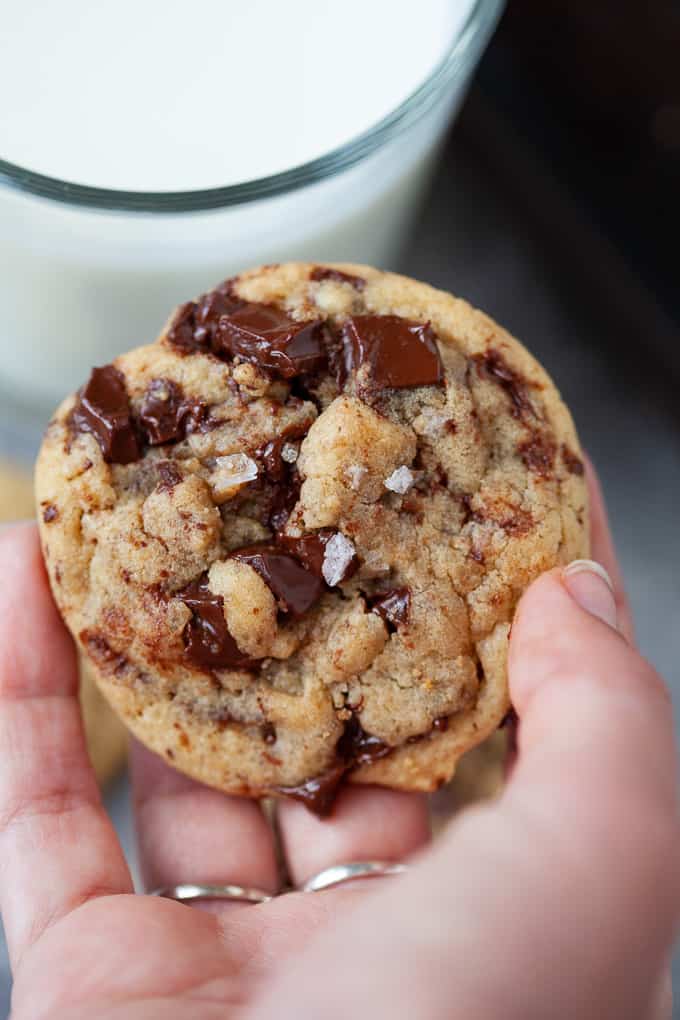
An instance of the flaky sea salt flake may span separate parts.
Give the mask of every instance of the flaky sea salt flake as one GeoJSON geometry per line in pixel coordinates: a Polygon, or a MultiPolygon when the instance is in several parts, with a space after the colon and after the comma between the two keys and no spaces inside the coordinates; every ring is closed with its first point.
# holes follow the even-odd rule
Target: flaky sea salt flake
{"type": "Polygon", "coordinates": [[[345,468],[345,473],[349,479],[351,488],[355,490],[355,491],[359,489],[362,480],[367,472],[367,468],[361,465],[355,464],[351,464],[345,468]]]}
{"type": "Polygon", "coordinates": [[[298,449],[294,444],[286,442],[282,445],[281,456],[282,460],[288,463],[296,463],[298,456],[298,449]]]}
{"type": "Polygon", "coordinates": [[[325,547],[324,557],[322,565],[322,574],[329,587],[335,587],[343,580],[355,555],[356,551],[352,542],[339,532],[329,539],[325,547]]]}
{"type": "Polygon", "coordinates": [[[258,464],[245,454],[237,453],[216,458],[216,469],[211,478],[211,487],[215,498],[220,499],[226,498],[243,485],[255,480],[258,475],[258,464]]]}
{"type": "Polygon", "coordinates": [[[391,475],[384,480],[384,487],[391,491],[403,495],[411,488],[415,480],[415,476],[407,466],[403,465],[394,470],[391,475]]]}

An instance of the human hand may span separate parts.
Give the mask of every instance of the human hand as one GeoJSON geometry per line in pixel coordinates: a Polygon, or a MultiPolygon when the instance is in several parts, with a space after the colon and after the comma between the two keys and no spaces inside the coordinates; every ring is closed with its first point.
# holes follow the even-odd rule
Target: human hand
{"type": "MultiPolygon", "coordinates": [[[[523,599],[512,631],[510,689],[520,718],[519,757],[500,800],[464,812],[428,850],[425,799],[388,790],[346,788],[330,821],[319,821],[294,802],[280,805],[279,824],[291,876],[296,883],[337,861],[416,855],[410,875],[313,894],[292,893],[255,907],[217,904],[209,912],[155,897],[133,895],[128,867],[103,809],[86,754],[76,696],[74,650],[50,598],[33,527],[17,527],[0,538],[0,564],[4,581],[0,600],[0,899],[15,977],[12,1020],[153,1020],[157,1017],[339,1018],[359,1014],[420,1018],[656,1020],[669,1013],[662,985],[680,900],[676,860],[679,838],[675,754],[670,703],[661,681],[629,644],[630,623],[597,486],[593,488],[593,553],[614,578],[618,604],[597,574],[552,572],[535,583],[523,599]]],[[[276,890],[277,879],[272,837],[258,805],[199,787],[138,747],[134,762],[140,852],[148,885],[230,881],[276,890]]]]}

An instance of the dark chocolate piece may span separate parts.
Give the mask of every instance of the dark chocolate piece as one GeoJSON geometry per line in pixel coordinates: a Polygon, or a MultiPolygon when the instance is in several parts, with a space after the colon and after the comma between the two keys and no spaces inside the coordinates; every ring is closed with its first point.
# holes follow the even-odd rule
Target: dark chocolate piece
{"type": "MultiPolygon", "coordinates": [[[[299,560],[304,566],[318,577],[323,578],[323,567],[327,544],[338,532],[332,529],[320,529],[319,531],[300,537],[290,537],[279,532],[276,536],[276,542],[287,550],[299,560]]],[[[359,558],[355,555],[346,567],[343,575],[338,582],[338,585],[352,576],[357,570],[359,566],[359,558]]]]}
{"type": "Polygon", "coordinates": [[[212,593],[208,586],[207,575],[201,579],[193,582],[177,595],[192,612],[192,618],[186,626],[184,632],[186,655],[193,664],[204,669],[231,669],[252,667],[254,661],[241,652],[228,628],[224,613],[224,604],[222,596],[212,593]]]}
{"type": "Polygon", "coordinates": [[[483,354],[473,356],[472,360],[477,366],[480,374],[492,380],[502,387],[510,398],[512,405],[512,416],[519,418],[529,414],[535,418],[535,411],[528,394],[526,381],[516,372],[508,366],[501,354],[497,351],[492,349],[483,354]]]}
{"type": "Polygon", "coordinates": [[[183,401],[183,395],[180,387],[169,379],[154,379],[148,384],[142,403],[140,413],[140,421],[145,430],[150,445],[156,445],[184,438],[184,425],[189,409],[183,401]]]}
{"type": "Polygon", "coordinates": [[[518,445],[518,451],[526,467],[531,471],[543,477],[548,477],[553,469],[556,452],[556,447],[554,441],[536,432],[531,438],[518,445]]]}
{"type": "Polygon", "coordinates": [[[561,453],[562,451],[562,459],[568,472],[577,476],[583,476],[585,470],[583,461],[572,451],[564,444],[562,444],[561,453]]]}
{"type": "Polygon", "coordinates": [[[231,557],[249,565],[261,576],[276,598],[284,612],[288,613],[295,618],[301,617],[317,602],[326,587],[323,582],[295,558],[277,546],[262,543],[231,552],[231,557]]]}
{"type": "Polygon", "coordinates": [[[364,278],[335,269],[319,266],[314,268],[310,274],[310,280],[317,282],[321,282],[327,280],[349,284],[360,292],[364,290],[367,282],[364,278]]]}
{"type": "Polygon", "coordinates": [[[174,315],[167,332],[167,339],[175,346],[185,350],[201,349],[202,344],[194,338],[196,302],[186,302],[179,307],[174,315]]]}
{"type": "Polygon", "coordinates": [[[185,398],[180,386],[170,379],[153,379],[145,392],[140,412],[140,423],[144,430],[147,442],[152,446],[184,440],[188,434],[199,431],[205,432],[219,425],[219,421],[210,418],[208,407],[201,400],[185,398]]]}
{"type": "Polygon", "coordinates": [[[89,432],[94,435],[101,449],[104,460],[111,463],[126,464],[137,460],[140,455],[139,445],[132,422],[124,378],[121,372],[112,365],[93,368],[89,381],[80,393],[71,415],[71,421],[76,430],[89,432]]]}
{"type": "Polygon", "coordinates": [[[424,385],[441,384],[445,376],[434,334],[429,325],[416,323],[393,315],[364,315],[347,319],[344,327],[345,353],[348,372],[356,371],[364,365],[368,366],[371,386],[376,389],[413,387],[424,385]]]}
{"type": "Polygon", "coordinates": [[[434,719],[432,725],[432,731],[437,732],[447,732],[449,725],[449,716],[441,716],[434,719]]]}
{"type": "Polygon", "coordinates": [[[49,503],[44,506],[42,515],[44,523],[50,523],[59,518],[59,509],[54,505],[49,503]]]}
{"type": "Polygon", "coordinates": [[[329,540],[336,532],[331,529],[322,529],[311,534],[296,538],[291,537],[278,533],[275,540],[305,565],[304,566],[318,577],[323,577],[322,569],[326,546],[329,540]]]}
{"type": "Polygon", "coordinates": [[[178,484],[182,481],[182,476],[174,462],[166,460],[160,461],[157,465],[157,470],[160,480],[158,486],[159,491],[170,491],[178,484]]]}
{"type": "Polygon", "coordinates": [[[411,597],[410,589],[403,587],[370,596],[367,600],[372,612],[380,616],[392,630],[396,630],[398,625],[407,623],[410,611],[411,597]]]}
{"type": "Polygon", "coordinates": [[[327,364],[327,356],[324,341],[324,326],[321,320],[298,322],[277,307],[263,304],[248,303],[221,317],[212,341],[213,352],[221,356],[235,357],[239,356],[287,379],[305,373],[317,371],[327,364]]]}
{"type": "Polygon", "coordinates": [[[167,331],[167,340],[181,350],[186,352],[197,351],[209,352],[220,319],[223,315],[228,314],[244,304],[233,294],[232,283],[229,279],[212,291],[199,297],[197,301],[187,302],[179,307],[167,331]]]}

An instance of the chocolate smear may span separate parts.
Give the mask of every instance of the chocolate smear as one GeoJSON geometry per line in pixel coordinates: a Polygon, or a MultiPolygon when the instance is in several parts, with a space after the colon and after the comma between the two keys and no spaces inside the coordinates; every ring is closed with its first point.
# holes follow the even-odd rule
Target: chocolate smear
{"type": "Polygon", "coordinates": [[[259,574],[271,590],[283,611],[295,618],[301,617],[317,602],[324,590],[324,582],[287,552],[276,546],[263,543],[235,550],[230,557],[247,564],[259,574]]]}
{"type": "Polygon", "coordinates": [[[112,365],[93,368],[90,378],[80,393],[70,417],[73,428],[93,434],[99,444],[104,460],[110,463],[127,464],[137,460],[140,455],[139,443],[133,426],[124,378],[121,372],[112,365]]]}
{"type": "Polygon", "coordinates": [[[157,487],[159,491],[170,491],[178,484],[182,481],[182,476],[174,462],[167,460],[157,463],[157,470],[159,478],[159,482],[157,487]]]}
{"type": "Polygon", "coordinates": [[[577,476],[583,476],[585,470],[583,461],[572,451],[569,448],[566,444],[562,444],[561,453],[562,451],[562,459],[567,470],[570,473],[577,476]]]}
{"type": "Polygon", "coordinates": [[[555,443],[550,439],[536,432],[531,438],[519,444],[518,451],[526,467],[534,473],[544,478],[549,476],[553,469],[556,451],[555,443]]]}
{"type": "Polygon", "coordinates": [[[492,349],[483,354],[476,355],[471,359],[477,366],[480,375],[485,376],[500,385],[508,395],[512,404],[512,413],[514,417],[522,417],[528,414],[535,417],[535,411],[529,397],[525,380],[507,364],[502,356],[498,351],[492,349]]]}
{"type": "Polygon", "coordinates": [[[224,602],[222,597],[210,591],[206,575],[199,580],[193,582],[183,590],[177,593],[177,597],[183,601],[192,612],[192,618],[186,626],[184,632],[185,647],[187,658],[195,665],[204,670],[248,668],[254,666],[254,661],[242,653],[228,628],[224,613],[224,602]]]}
{"type": "Polygon", "coordinates": [[[375,389],[412,387],[426,385],[441,384],[444,379],[444,372],[434,334],[429,324],[421,324],[392,315],[365,315],[349,318],[344,327],[345,355],[348,372],[357,371],[364,365],[368,368],[370,384],[375,389]]]}

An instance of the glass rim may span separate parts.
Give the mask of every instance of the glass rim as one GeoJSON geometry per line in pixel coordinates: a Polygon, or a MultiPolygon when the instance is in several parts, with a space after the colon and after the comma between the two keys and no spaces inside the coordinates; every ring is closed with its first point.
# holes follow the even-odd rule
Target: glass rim
{"type": "Polygon", "coordinates": [[[320,156],[283,171],[246,181],[216,188],[159,192],[122,190],[78,184],[33,171],[0,158],[0,185],[36,196],[69,205],[112,211],[159,213],[199,212],[226,208],[280,195],[331,177],[355,165],[407,129],[431,107],[451,80],[481,51],[497,22],[504,0],[475,0],[463,24],[454,37],[445,55],[421,84],[396,107],[375,124],[341,145],[320,156]]]}

